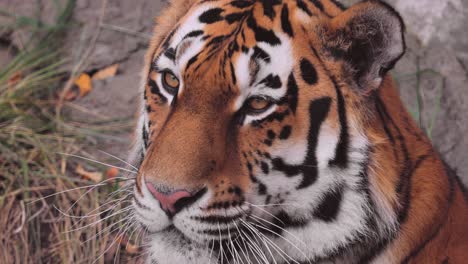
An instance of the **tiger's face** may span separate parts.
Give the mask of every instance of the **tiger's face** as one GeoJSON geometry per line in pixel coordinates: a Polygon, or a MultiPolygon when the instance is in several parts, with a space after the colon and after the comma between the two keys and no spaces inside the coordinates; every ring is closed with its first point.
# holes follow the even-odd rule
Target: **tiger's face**
{"type": "Polygon", "coordinates": [[[150,233],[150,257],[161,263],[173,263],[177,260],[198,263],[229,257],[221,251],[243,250],[245,260],[262,250],[261,244],[255,249],[242,246],[258,236],[265,236],[295,259],[323,257],[363,232],[371,219],[368,204],[369,194],[364,177],[370,142],[362,128],[365,121],[367,97],[363,94],[380,83],[386,71],[402,53],[404,43],[385,39],[387,35],[401,39],[401,28],[390,27],[366,36],[379,39],[386,51],[368,51],[354,45],[353,34],[360,35],[367,12],[374,18],[373,26],[378,26],[376,15],[394,16],[393,11],[373,4],[345,12],[333,1],[222,1],[199,1],[173,5],[167,12],[181,12],[170,30],[155,38],[149,52],[144,78],[144,102],[139,120],[137,150],[139,158],[139,169],[134,198],[134,209],[138,220],[150,233]],[[295,241],[302,227],[312,234],[295,241]],[[361,54],[356,58],[352,49],[360,49],[361,54]],[[294,235],[289,229],[300,230],[294,235]]]}

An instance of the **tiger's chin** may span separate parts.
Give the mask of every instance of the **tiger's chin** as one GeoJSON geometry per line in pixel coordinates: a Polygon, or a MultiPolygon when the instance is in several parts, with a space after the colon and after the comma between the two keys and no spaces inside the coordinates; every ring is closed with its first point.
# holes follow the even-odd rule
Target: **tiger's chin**
{"type": "Polygon", "coordinates": [[[215,259],[216,253],[215,255],[208,244],[204,245],[200,243],[195,242],[187,237],[183,233],[173,226],[170,226],[162,231],[149,234],[147,238],[148,239],[148,243],[146,263],[151,264],[156,263],[160,264],[181,263],[191,263],[195,264],[214,263],[218,263],[215,259]]]}
{"type": "MultiPolygon", "coordinates": [[[[169,264],[170,263],[187,263],[194,264],[219,263],[221,258],[230,258],[232,253],[237,249],[239,241],[242,240],[240,228],[235,220],[229,225],[215,224],[210,228],[195,230],[197,229],[183,230],[179,229],[173,224],[166,228],[158,232],[152,232],[146,237],[148,246],[146,250],[148,255],[147,263],[169,264]]],[[[245,221],[238,219],[239,222],[245,221]]]]}

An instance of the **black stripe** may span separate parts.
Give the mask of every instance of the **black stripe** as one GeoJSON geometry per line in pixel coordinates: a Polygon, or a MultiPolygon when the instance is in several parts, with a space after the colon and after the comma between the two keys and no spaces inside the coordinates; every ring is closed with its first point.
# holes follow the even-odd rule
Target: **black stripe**
{"type": "Polygon", "coordinates": [[[267,137],[272,140],[274,140],[276,137],[276,133],[272,130],[268,130],[267,133],[267,137]]]}
{"type": "Polygon", "coordinates": [[[150,91],[151,93],[156,95],[159,96],[162,103],[166,103],[167,102],[167,98],[161,93],[159,88],[156,82],[152,79],[148,79],[148,84],[150,88],[150,91]]]}
{"type": "Polygon", "coordinates": [[[229,3],[233,6],[241,9],[244,8],[251,6],[253,3],[253,1],[239,0],[235,1],[231,1],[233,2],[229,3]]]}
{"type": "Polygon", "coordinates": [[[163,48],[166,49],[168,48],[173,36],[178,29],[178,27],[177,27],[173,29],[169,34],[164,41],[162,45],[163,48]]]}
{"type": "Polygon", "coordinates": [[[268,63],[272,62],[271,61],[270,56],[262,49],[257,46],[256,46],[253,48],[254,50],[252,57],[253,59],[257,59],[258,58],[268,63]]]}
{"type": "Polygon", "coordinates": [[[278,89],[282,87],[282,83],[278,75],[274,75],[270,74],[262,80],[261,79],[260,84],[264,84],[266,86],[273,89],[278,89]]]}
{"type": "Polygon", "coordinates": [[[195,30],[197,31],[193,31],[185,35],[183,39],[191,38],[200,36],[201,35],[204,33],[202,30],[195,30]]]}
{"type": "Polygon", "coordinates": [[[223,18],[221,15],[221,14],[224,10],[220,8],[212,8],[214,9],[210,9],[204,12],[200,15],[199,20],[202,23],[211,24],[217,22],[221,20],[223,20],[223,18]]]}
{"type": "MultiPolygon", "coordinates": [[[[406,264],[410,262],[410,260],[417,256],[432,240],[436,238],[440,231],[449,221],[449,216],[448,212],[452,204],[455,197],[455,193],[456,175],[448,172],[447,176],[449,185],[449,192],[446,204],[447,206],[443,212],[439,207],[440,214],[445,215],[444,222],[440,223],[433,233],[425,240],[409,253],[403,260],[400,264],[406,264]]],[[[423,161],[419,162],[420,163],[423,161]]]]}
{"type": "Polygon", "coordinates": [[[332,190],[326,193],[322,201],[317,208],[313,213],[314,217],[318,218],[326,222],[330,222],[336,219],[340,208],[343,194],[343,189],[340,185],[340,187],[332,190]]]}
{"type": "Polygon", "coordinates": [[[314,7],[315,5],[319,10],[323,12],[324,10],[323,4],[319,1],[321,0],[309,0],[313,5],[314,3],[314,7]]]}
{"type": "Polygon", "coordinates": [[[281,22],[282,30],[286,33],[291,37],[295,36],[289,19],[289,13],[288,6],[285,4],[284,4],[282,9],[281,16],[281,22]]]}
{"type": "Polygon", "coordinates": [[[275,215],[274,221],[274,225],[271,226],[267,229],[272,231],[268,232],[274,236],[276,236],[281,235],[284,229],[289,228],[297,228],[302,227],[308,223],[306,221],[293,219],[286,213],[287,212],[282,211],[275,215]]]}
{"type": "Polygon", "coordinates": [[[292,128],[291,126],[287,125],[288,126],[284,126],[281,131],[279,137],[279,139],[284,140],[288,139],[291,134],[292,128]]]}
{"type": "Polygon", "coordinates": [[[164,52],[164,56],[165,56],[171,60],[171,61],[175,61],[176,57],[176,52],[174,48],[169,48],[164,52]]]}
{"type": "Polygon", "coordinates": [[[402,223],[406,221],[409,206],[410,198],[410,191],[411,177],[414,170],[412,167],[414,167],[411,162],[407,145],[404,137],[402,134],[400,128],[396,124],[393,119],[389,114],[382,100],[379,95],[375,97],[376,108],[383,116],[384,120],[382,120],[382,123],[387,125],[395,130],[396,135],[395,140],[399,142],[400,148],[401,153],[403,154],[403,159],[399,158],[398,151],[394,150],[398,163],[402,164],[399,176],[399,181],[396,187],[396,191],[401,198],[400,202],[402,206],[398,216],[399,222],[402,223]]]}
{"type": "Polygon", "coordinates": [[[316,84],[318,81],[317,71],[310,61],[305,58],[303,58],[300,63],[300,67],[301,75],[304,80],[307,84],[312,85],[316,84]]]}
{"type": "Polygon", "coordinates": [[[298,101],[298,88],[296,80],[292,72],[289,76],[287,85],[288,87],[287,94],[287,98],[289,106],[289,107],[294,114],[296,113],[298,101]]]}
{"type": "Polygon", "coordinates": [[[207,192],[207,188],[205,187],[198,191],[192,196],[190,197],[182,198],[176,201],[173,206],[176,212],[177,212],[186,207],[188,207],[194,203],[200,198],[207,192]]]}
{"type": "Polygon", "coordinates": [[[270,19],[274,19],[276,13],[274,9],[274,6],[280,4],[281,2],[281,0],[261,0],[264,11],[264,15],[268,16],[270,19]]]}
{"type": "Polygon", "coordinates": [[[233,64],[232,63],[231,61],[230,63],[230,68],[232,80],[234,85],[236,85],[237,81],[236,75],[233,64]]]}
{"type": "Polygon", "coordinates": [[[213,229],[209,229],[200,231],[196,231],[200,234],[210,235],[219,237],[221,235],[229,235],[236,234],[238,231],[239,230],[235,227],[230,227],[232,228],[217,229],[219,228],[213,229]]]}
{"type": "Polygon", "coordinates": [[[329,165],[334,166],[341,168],[347,168],[348,164],[348,157],[349,139],[347,119],[346,115],[345,102],[344,98],[340,89],[334,76],[330,74],[330,77],[334,85],[336,91],[337,97],[337,103],[340,126],[340,135],[338,144],[335,151],[335,155],[334,159],[329,162],[329,165]]]}
{"type": "Polygon", "coordinates": [[[261,169],[262,171],[265,175],[269,173],[269,167],[267,163],[262,161],[261,164],[261,169]]]}
{"type": "Polygon", "coordinates": [[[149,211],[154,211],[151,208],[143,204],[136,198],[134,198],[134,201],[136,205],[142,209],[149,211]]]}
{"type": "Polygon", "coordinates": [[[148,148],[148,130],[147,132],[146,127],[144,123],[143,126],[142,130],[143,134],[143,144],[145,144],[145,148],[148,148]]]}
{"type": "Polygon", "coordinates": [[[426,247],[429,242],[436,238],[442,228],[445,224],[446,223],[445,221],[442,225],[438,226],[435,232],[427,239],[417,246],[414,250],[410,252],[410,254],[405,257],[401,263],[401,264],[405,264],[409,263],[409,261],[415,257],[426,247]]]}
{"type": "Polygon", "coordinates": [[[273,46],[281,44],[280,40],[272,30],[268,30],[262,27],[258,26],[252,14],[247,20],[247,26],[254,32],[256,41],[259,42],[265,42],[273,46]]]}
{"type": "Polygon", "coordinates": [[[348,161],[348,153],[347,153],[349,146],[349,138],[344,98],[339,87],[335,77],[331,72],[325,65],[321,59],[316,49],[310,44],[310,47],[320,64],[330,78],[335,88],[337,96],[338,111],[339,117],[340,126],[341,126],[339,143],[338,144],[335,152],[335,156],[333,160],[331,160],[329,164],[333,166],[337,166],[341,168],[346,168],[348,161]]]}
{"type": "Polygon", "coordinates": [[[444,166],[446,173],[448,177],[452,177],[454,179],[455,185],[459,187],[466,202],[468,202],[468,191],[466,187],[458,176],[455,170],[453,169],[444,161],[444,166]]]}
{"type": "Polygon", "coordinates": [[[342,3],[337,0],[331,0],[331,2],[335,4],[335,6],[341,10],[342,11],[346,10],[346,8],[342,3]]]}
{"type": "Polygon", "coordinates": [[[285,163],[283,159],[279,158],[273,158],[272,161],[273,168],[271,169],[282,172],[288,177],[290,177],[298,175],[301,171],[301,166],[297,165],[290,165],[285,163]]]}
{"type": "Polygon", "coordinates": [[[200,222],[207,223],[215,223],[213,224],[219,223],[228,224],[226,223],[231,223],[235,220],[240,218],[244,215],[242,214],[237,214],[239,215],[229,216],[221,216],[217,215],[203,216],[194,216],[189,218],[196,220],[200,222]]]}
{"type": "Polygon", "coordinates": [[[291,113],[290,112],[289,110],[286,110],[282,112],[275,112],[264,118],[259,120],[252,121],[251,125],[254,127],[260,127],[262,123],[267,122],[271,122],[275,121],[282,122],[286,116],[287,116],[291,113]]]}
{"type": "Polygon", "coordinates": [[[209,46],[215,45],[215,49],[218,49],[219,47],[218,43],[219,44],[224,41],[227,37],[228,36],[222,35],[214,37],[206,44],[206,47],[211,47],[209,46]]]}
{"type": "Polygon", "coordinates": [[[198,60],[198,56],[201,54],[199,52],[198,54],[191,58],[187,63],[185,71],[189,71],[187,70],[198,60]]]}
{"type": "Polygon", "coordinates": [[[317,99],[311,102],[309,108],[309,112],[310,124],[307,141],[308,141],[307,153],[305,159],[304,164],[302,167],[303,178],[302,181],[296,189],[301,189],[305,188],[309,186],[317,180],[318,174],[316,152],[317,145],[318,141],[318,137],[322,123],[324,122],[329,112],[331,103],[331,97],[325,97],[323,98],[317,99]]]}
{"type": "Polygon", "coordinates": [[[376,103],[376,111],[379,116],[380,120],[380,122],[382,125],[385,133],[391,144],[394,154],[395,159],[398,160],[398,153],[397,151],[394,137],[388,126],[386,120],[385,122],[385,117],[383,112],[384,110],[381,105],[376,103]]]}
{"type": "Polygon", "coordinates": [[[309,9],[307,5],[308,4],[306,4],[301,0],[297,0],[296,3],[297,1],[297,6],[306,13],[310,16],[314,15],[313,14],[309,9]]]}
{"type": "Polygon", "coordinates": [[[258,185],[258,194],[261,195],[266,195],[267,193],[267,188],[265,184],[261,182],[251,173],[249,175],[252,182],[258,185]]]}
{"type": "Polygon", "coordinates": [[[240,21],[242,18],[246,16],[247,12],[240,12],[236,13],[232,13],[228,15],[225,16],[226,21],[230,24],[240,21]]]}

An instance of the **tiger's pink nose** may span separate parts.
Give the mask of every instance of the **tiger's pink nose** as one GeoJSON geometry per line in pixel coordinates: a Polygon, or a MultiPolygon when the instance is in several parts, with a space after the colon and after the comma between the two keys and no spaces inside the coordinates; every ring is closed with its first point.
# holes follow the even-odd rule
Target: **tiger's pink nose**
{"type": "Polygon", "coordinates": [[[183,190],[179,190],[172,192],[168,193],[164,193],[157,190],[152,183],[145,183],[148,189],[156,200],[158,200],[162,209],[169,215],[171,216],[175,214],[182,209],[187,202],[193,196],[190,192],[183,190]]]}

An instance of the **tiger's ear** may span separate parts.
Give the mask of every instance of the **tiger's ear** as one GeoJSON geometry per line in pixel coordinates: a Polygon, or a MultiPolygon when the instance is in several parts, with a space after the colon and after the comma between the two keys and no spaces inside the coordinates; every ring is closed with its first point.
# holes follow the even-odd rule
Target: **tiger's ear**
{"type": "Polygon", "coordinates": [[[391,69],[404,53],[405,49],[404,32],[404,25],[402,19],[398,13],[386,3],[376,0],[368,0],[359,3],[351,7],[330,21],[324,28],[323,41],[325,48],[334,59],[345,61],[345,71],[350,74],[356,83],[360,91],[366,93],[379,87],[385,74],[391,69]]]}

